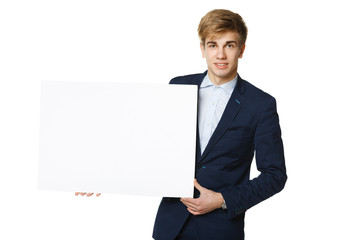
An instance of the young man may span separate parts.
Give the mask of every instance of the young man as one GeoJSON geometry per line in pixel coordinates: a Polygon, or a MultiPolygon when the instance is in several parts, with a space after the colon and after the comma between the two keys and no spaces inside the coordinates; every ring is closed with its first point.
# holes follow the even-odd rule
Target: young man
{"type": "Polygon", "coordinates": [[[203,57],[207,60],[208,69],[205,73],[178,77],[171,80],[170,84],[190,84],[199,85],[198,133],[195,179],[194,183],[195,189],[194,198],[164,198],[160,204],[155,222],[153,236],[155,240],[190,240],[194,239],[199,240],[239,240],[244,239],[244,218],[246,210],[282,190],[287,180],[279,120],[276,109],[276,103],[273,97],[257,88],[241,78],[237,73],[238,59],[243,56],[247,34],[247,28],[241,16],[228,10],[213,10],[202,18],[198,28],[198,33],[201,41],[200,45],[203,57]],[[256,162],[260,175],[253,180],[249,180],[250,168],[254,153],[256,153],[256,162]]]}

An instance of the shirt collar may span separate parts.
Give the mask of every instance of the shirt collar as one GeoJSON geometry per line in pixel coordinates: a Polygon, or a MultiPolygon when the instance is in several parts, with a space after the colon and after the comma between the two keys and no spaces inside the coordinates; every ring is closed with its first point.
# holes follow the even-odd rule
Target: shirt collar
{"type": "MultiPolygon", "coordinates": [[[[216,86],[222,88],[227,94],[231,94],[236,85],[238,79],[237,75],[234,79],[228,82],[218,86],[216,86]]],[[[204,78],[200,86],[200,88],[205,88],[213,86],[215,86],[211,81],[209,78],[208,73],[204,78]]]]}

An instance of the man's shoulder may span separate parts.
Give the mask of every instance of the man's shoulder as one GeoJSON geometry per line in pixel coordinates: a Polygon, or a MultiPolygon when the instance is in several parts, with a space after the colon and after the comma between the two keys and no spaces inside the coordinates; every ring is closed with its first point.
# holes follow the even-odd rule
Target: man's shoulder
{"type": "Polygon", "coordinates": [[[170,84],[191,84],[196,85],[200,84],[203,79],[205,75],[204,73],[196,73],[198,74],[193,74],[180,76],[176,77],[172,79],[171,78],[170,84]]]}
{"type": "Polygon", "coordinates": [[[240,90],[241,94],[245,94],[248,99],[251,99],[256,102],[261,102],[265,101],[266,102],[274,98],[273,96],[266,92],[249,82],[243,79],[241,79],[240,86],[240,90]]]}
{"type": "MultiPolygon", "coordinates": [[[[238,79],[239,83],[237,84],[238,90],[239,90],[241,95],[245,95],[250,98],[254,98],[255,100],[259,101],[263,100],[266,101],[273,98],[271,95],[254,85],[246,80],[242,79],[238,74],[238,79]]],[[[207,73],[207,71],[203,72],[205,73],[199,73],[180,76],[175,77],[171,79],[170,84],[183,84],[196,85],[200,85],[207,73]]]]}

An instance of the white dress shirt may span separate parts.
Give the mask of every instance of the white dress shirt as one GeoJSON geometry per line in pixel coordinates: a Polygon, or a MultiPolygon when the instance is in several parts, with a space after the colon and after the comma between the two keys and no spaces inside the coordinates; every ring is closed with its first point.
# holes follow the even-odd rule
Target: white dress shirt
{"type": "Polygon", "coordinates": [[[207,74],[200,85],[199,96],[199,110],[198,120],[199,134],[201,153],[204,151],[211,137],[219,122],[227,104],[234,89],[237,82],[237,76],[232,80],[224,84],[217,86],[213,84],[207,74]]]}

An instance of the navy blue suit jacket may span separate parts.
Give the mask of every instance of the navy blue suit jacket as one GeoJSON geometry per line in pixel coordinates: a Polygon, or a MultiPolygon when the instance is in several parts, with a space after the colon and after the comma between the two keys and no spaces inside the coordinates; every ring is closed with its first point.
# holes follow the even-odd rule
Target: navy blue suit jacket
{"type": "MultiPolygon", "coordinates": [[[[219,209],[203,215],[195,216],[195,220],[200,240],[204,239],[209,240],[213,239],[240,240],[244,238],[244,221],[245,211],[253,206],[277,193],[282,190],[287,179],[281,133],[275,99],[271,96],[242,79],[238,75],[238,81],[227,105],[220,121],[202,155],[197,139],[197,149],[195,177],[202,186],[222,194],[227,206],[227,210],[219,209]],[[260,175],[256,179],[249,180],[250,168],[254,154],[260,175]]],[[[175,238],[190,214],[178,198],[163,198],[160,204],[155,222],[153,236],[157,240],[171,240],[175,238]]],[[[189,84],[201,86],[200,85],[206,73],[177,77],[171,80],[170,84],[189,84]]],[[[198,197],[199,193],[196,189],[193,197],[198,197]]]]}

